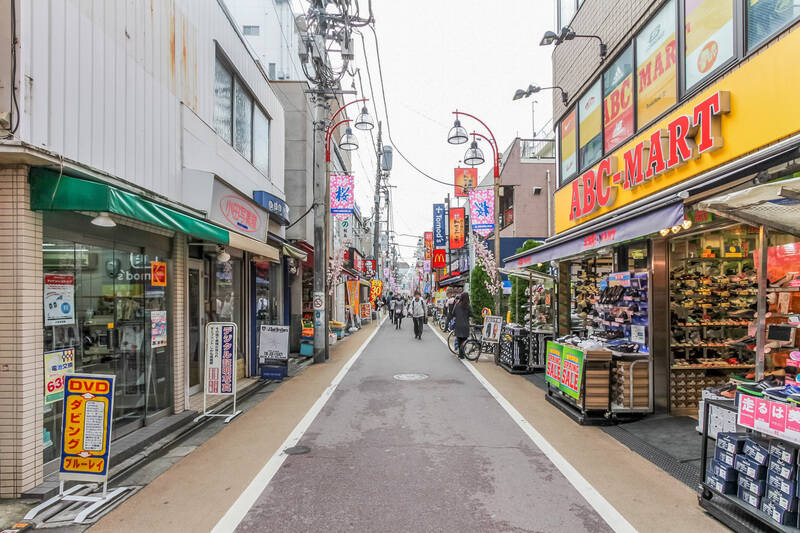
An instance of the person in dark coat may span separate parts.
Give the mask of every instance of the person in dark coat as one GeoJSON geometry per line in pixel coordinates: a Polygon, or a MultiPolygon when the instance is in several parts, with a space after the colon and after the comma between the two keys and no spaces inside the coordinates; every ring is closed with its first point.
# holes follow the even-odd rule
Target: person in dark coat
{"type": "Polygon", "coordinates": [[[464,344],[469,336],[470,330],[470,323],[471,309],[469,295],[468,293],[462,293],[459,302],[455,305],[452,313],[455,321],[454,332],[458,342],[458,357],[462,359],[465,357],[463,348],[464,344]]]}

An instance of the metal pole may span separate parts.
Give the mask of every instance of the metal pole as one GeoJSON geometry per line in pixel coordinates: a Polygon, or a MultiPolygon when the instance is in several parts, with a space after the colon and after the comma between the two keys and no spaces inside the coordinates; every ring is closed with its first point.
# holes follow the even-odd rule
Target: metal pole
{"type": "MultiPolygon", "coordinates": [[[[313,288],[314,322],[314,363],[323,363],[327,358],[327,287],[327,235],[325,231],[325,223],[327,202],[326,195],[328,176],[328,164],[326,159],[323,176],[318,175],[315,165],[313,172],[314,226],[314,265],[313,288]]],[[[323,96],[316,96],[315,109],[315,127],[316,143],[315,150],[325,149],[325,142],[319,138],[324,138],[324,100],[323,96]]]]}
{"type": "Polygon", "coordinates": [[[447,251],[446,272],[449,273],[451,269],[450,268],[451,261],[450,234],[450,194],[448,193],[445,201],[446,203],[446,211],[445,218],[446,216],[447,238],[447,251]]]}
{"type": "MultiPolygon", "coordinates": [[[[500,281],[500,229],[501,225],[499,195],[499,185],[500,181],[499,174],[495,169],[494,186],[494,199],[495,219],[494,240],[495,262],[495,267],[497,271],[498,281],[500,281]]],[[[501,316],[500,301],[500,296],[501,288],[496,286],[496,291],[494,297],[494,316],[501,316]]],[[[494,345],[494,356],[495,364],[499,365],[500,359],[500,341],[494,345]]],[[[497,165],[497,160],[494,164],[497,165]]]]}
{"type": "Polygon", "coordinates": [[[374,204],[374,216],[373,247],[373,257],[375,261],[375,279],[380,279],[380,259],[379,261],[380,253],[379,239],[380,227],[380,188],[382,173],[381,160],[383,148],[382,147],[382,134],[381,136],[382,125],[381,121],[378,121],[377,150],[376,158],[377,162],[376,178],[374,204]]]}
{"type": "Polygon", "coordinates": [[[768,229],[762,224],[759,229],[759,254],[758,277],[758,288],[756,346],[756,359],[755,364],[756,380],[763,380],[764,373],[766,330],[766,318],[767,306],[766,297],[767,281],[766,277],[767,261],[767,251],[768,229]]]}

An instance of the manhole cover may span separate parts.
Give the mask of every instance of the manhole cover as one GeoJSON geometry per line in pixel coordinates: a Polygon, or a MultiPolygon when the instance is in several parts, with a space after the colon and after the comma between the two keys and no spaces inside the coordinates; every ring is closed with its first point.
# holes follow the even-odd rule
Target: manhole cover
{"type": "Polygon", "coordinates": [[[393,376],[394,380],[405,381],[418,381],[427,379],[429,376],[425,374],[417,373],[406,373],[402,374],[398,374],[393,376]]]}
{"type": "Polygon", "coordinates": [[[293,446],[295,447],[290,447],[284,450],[284,453],[288,455],[297,455],[306,454],[310,452],[310,448],[306,446],[293,446]]]}

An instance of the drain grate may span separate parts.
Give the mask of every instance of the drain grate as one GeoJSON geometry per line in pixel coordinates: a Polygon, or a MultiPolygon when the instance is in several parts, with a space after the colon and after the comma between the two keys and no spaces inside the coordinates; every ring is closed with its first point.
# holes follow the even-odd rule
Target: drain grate
{"type": "Polygon", "coordinates": [[[429,377],[427,374],[417,373],[405,373],[401,374],[397,374],[393,376],[394,379],[400,381],[419,381],[427,379],[429,377]]]}
{"type": "Polygon", "coordinates": [[[693,490],[698,491],[700,480],[700,469],[693,465],[681,462],[677,459],[618,426],[602,427],[602,430],[633,451],[683,483],[693,490]]]}
{"type": "Polygon", "coordinates": [[[295,446],[287,448],[284,451],[285,454],[290,455],[300,455],[309,453],[312,450],[307,446],[298,445],[300,446],[295,446]]]}

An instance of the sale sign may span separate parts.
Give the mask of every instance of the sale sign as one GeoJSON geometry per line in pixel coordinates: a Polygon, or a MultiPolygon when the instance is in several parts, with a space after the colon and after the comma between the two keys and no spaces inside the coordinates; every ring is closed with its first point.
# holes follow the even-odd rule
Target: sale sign
{"type": "Polygon", "coordinates": [[[64,405],[62,421],[61,452],[59,470],[61,480],[103,481],[107,479],[110,449],[111,424],[113,409],[114,387],[115,377],[110,375],[85,375],[71,374],[64,377],[64,405]]]}
{"type": "Polygon", "coordinates": [[[449,211],[450,249],[459,249],[463,247],[465,243],[465,208],[451,208],[449,211]]]}
{"type": "Polygon", "coordinates": [[[45,352],[44,357],[45,397],[44,403],[49,404],[63,399],[64,387],[64,380],[66,375],[74,373],[75,352],[74,348],[55,350],[56,351],[45,352]]]}
{"type": "Polygon", "coordinates": [[[546,350],[546,367],[545,378],[548,383],[557,388],[558,388],[560,383],[562,354],[563,345],[552,341],[547,341],[546,350]]]}
{"type": "Polygon", "coordinates": [[[584,355],[582,351],[568,346],[564,346],[562,352],[562,366],[560,382],[560,387],[563,392],[577,400],[580,396],[584,355]]]}
{"type": "Polygon", "coordinates": [[[338,219],[343,220],[353,214],[354,200],[354,179],[352,175],[344,174],[332,174],[330,177],[330,199],[331,213],[338,219]]]}

